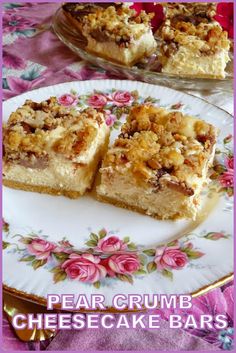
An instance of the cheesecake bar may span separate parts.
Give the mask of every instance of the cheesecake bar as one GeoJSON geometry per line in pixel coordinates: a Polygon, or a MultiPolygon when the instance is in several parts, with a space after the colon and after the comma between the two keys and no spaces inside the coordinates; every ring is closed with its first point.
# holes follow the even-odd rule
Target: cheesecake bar
{"type": "Polygon", "coordinates": [[[57,101],[56,97],[52,97],[47,100],[39,103],[28,100],[23,105],[10,115],[8,122],[3,127],[3,184],[9,187],[28,191],[32,191],[57,195],[64,195],[71,198],[76,198],[85,193],[85,191],[91,188],[98,165],[106,150],[108,144],[109,134],[109,129],[105,123],[104,114],[91,108],[79,112],[74,106],[73,108],[60,105],[57,101]]]}
{"type": "Polygon", "coordinates": [[[163,108],[150,105],[142,105],[132,108],[126,123],[122,126],[121,133],[107,153],[104,159],[100,170],[101,176],[101,182],[97,189],[97,195],[99,200],[111,203],[128,209],[135,210],[160,219],[169,219],[186,218],[195,219],[201,204],[200,193],[208,181],[208,170],[213,161],[217,134],[217,129],[204,121],[193,117],[184,115],[180,112],[174,111],[169,112],[163,108]]]}
{"type": "Polygon", "coordinates": [[[154,14],[147,14],[143,11],[137,16],[136,11],[126,6],[118,7],[110,6],[106,8],[100,8],[84,17],[83,22],[82,33],[87,40],[86,50],[92,53],[114,62],[128,66],[133,65],[143,58],[151,55],[155,50],[157,45],[152,32],[150,20],[154,14]]]}
{"type": "Polygon", "coordinates": [[[227,32],[222,29],[219,23],[214,20],[215,10],[215,5],[211,3],[168,4],[165,7],[166,18],[163,24],[158,30],[156,34],[159,41],[159,52],[158,59],[160,63],[162,72],[168,74],[172,74],[184,77],[215,78],[225,78],[225,68],[230,59],[229,56],[230,43],[227,32]]]}

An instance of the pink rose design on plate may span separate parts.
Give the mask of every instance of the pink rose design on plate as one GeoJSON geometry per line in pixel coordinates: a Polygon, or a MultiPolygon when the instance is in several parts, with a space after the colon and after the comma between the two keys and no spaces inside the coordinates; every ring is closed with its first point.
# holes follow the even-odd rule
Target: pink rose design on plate
{"type": "Polygon", "coordinates": [[[225,172],[219,177],[219,181],[223,187],[227,188],[229,187],[233,187],[234,183],[234,174],[232,169],[229,169],[229,170],[225,172]]]}
{"type": "Polygon", "coordinates": [[[106,105],[107,101],[107,97],[105,95],[101,94],[95,94],[90,97],[89,96],[88,102],[87,100],[88,105],[92,106],[94,108],[102,108],[106,105]]]}
{"type": "Polygon", "coordinates": [[[223,141],[224,141],[224,144],[230,143],[233,137],[233,136],[234,135],[230,134],[226,136],[223,141]]]}
{"type": "Polygon", "coordinates": [[[117,237],[116,236],[112,236],[106,239],[101,239],[99,240],[97,245],[97,249],[105,253],[111,253],[113,252],[125,250],[127,247],[126,243],[125,243],[117,237]]]}
{"type": "Polygon", "coordinates": [[[126,91],[117,91],[113,93],[111,97],[113,101],[113,103],[117,106],[121,106],[119,107],[126,105],[130,105],[133,100],[133,98],[130,92],[126,91]]]}
{"type": "Polygon", "coordinates": [[[140,266],[141,266],[139,258],[136,254],[130,254],[126,253],[128,254],[121,254],[113,255],[109,258],[107,262],[107,266],[109,267],[108,271],[111,276],[115,274],[115,273],[120,274],[131,274],[139,270],[140,266]]]}
{"type": "Polygon", "coordinates": [[[71,254],[67,260],[61,265],[61,268],[65,270],[66,273],[69,278],[83,282],[87,282],[94,283],[98,281],[106,276],[107,272],[104,266],[100,263],[101,259],[97,256],[90,254],[85,254],[81,255],[75,254],[71,254]]]}
{"type": "Polygon", "coordinates": [[[106,121],[106,125],[110,127],[114,125],[114,123],[116,120],[116,119],[115,115],[110,115],[110,116],[106,118],[105,123],[106,121]]]}
{"type": "Polygon", "coordinates": [[[66,106],[73,106],[77,104],[78,100],[79,99],[75,96],[71,94],[65,94],[61,96],[58,99],[58,101],[61,105],[66,106]]]}
{"type": "Polygon", "coordinates": [[[210,232],[212,233],[208,233],[205,237],[207,239],[214,240],[218,240],[223,238],[227,238],[228,237],[223,234],[224,233],[217,232],[210,232]]]}
{"type": "Polygon", "coordinates": [[[173,246],[167,247],[163,246],[156,249],[156,252],[154,261],[157,265],[157,269],[161,270],[166,269],[180,269],[184,267],[188,262],[188,258],[186,254],[187,253],[182,252],[179,246],[173,246]]]}
{"type": "Polygon", "coordinates": [[[110,110],[105,110],[105,119],[106,125],[110,127],[113,126],[113,125],[117,118],[116,117],[113,113],[112,115],[110,110]]]}
{"type": "Polygon", "coordinates": [[[35,255],[37,259],[48,259],[53,251],[58,247],[54,244],[47,241],[43,239],[33,239],[32,242],[27,245],[28,252],[33,255],[35,255]]]}
{"type": "Polygon", "coordinates": [[[67,240],[62,240],[58,242],[62,248],[69,248],[74,246],[67,240]]]}
{"type": "Polygon", "coordinates": [[[233,171],[234,167],[234,157],[233,156],[231,157],[227,157],[225,160],[225,164],[228,169],[232,169],[233,171]]]}

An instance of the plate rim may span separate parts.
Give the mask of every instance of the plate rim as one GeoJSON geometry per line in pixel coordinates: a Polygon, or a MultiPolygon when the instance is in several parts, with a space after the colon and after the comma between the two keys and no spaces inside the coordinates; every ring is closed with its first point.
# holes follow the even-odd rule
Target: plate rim
{"type": "MultiPolygon", "coordinates": [[[[20,290],[18,290],[13,287],[7,285],[3,283],[3,291],[4,291],[8,294],[18,297],[27,301],[44,306],[47,306],[47,300],[43,297],[20,290]]],[[[232,272],[227,275],[226,275],[214,282],[208,285],[204,286],[193,292],[187,294],[192,296],[192,298],[200,297],[201,296],[206,294],[211,290],[215,289],[224,285],[228,283],[233,280],[234,280],[234,272],[232,272]]],[[[112,307],[107,306],[106,310],[102,310],[102,313],[109,312],[119,313],[126,312],[131,312],[130,310],[117,310],[112,307]]],[[[99,310],[84,310],[84,312],[99,312],[99,310]]],[[[140,310],[133,310],[132,312],[135,311],[142,311],[140,310]]],[[[80,311],[81,313],[81,308],[80,311]]]]}
{"type": "MultiPolygon", "coordinates": [[[[162,85],[149,83],[147,82],[135,80],[120,79],[100,78],[102,79],[82,80],[68,81],[59,83],[52,85],[43,86],[32,90],[29,90],[20,94],[10,98],[3,101],[3,106],[7,103],[9,103],[15,99],[20,96],[26,95],[28,93],[34,92],[38,92],[39,90],[46,89],[50,87],[57,87],[55,86],[77,83],[91,82],[108,81],[114,81],[123,82],[123,81],[141,84],[152,86],[163,87],[162,85]]],[[[202,97],[199,97],[191,93],[187,92],[183,90],[179,90],[165,86],[166,89],[183,94],[187,96],[190,96],[194,98],[214,107],[219,110],[223,111],[225,113],[233,119],[234,119],[234,115],[222,108],[202,97]]]]}

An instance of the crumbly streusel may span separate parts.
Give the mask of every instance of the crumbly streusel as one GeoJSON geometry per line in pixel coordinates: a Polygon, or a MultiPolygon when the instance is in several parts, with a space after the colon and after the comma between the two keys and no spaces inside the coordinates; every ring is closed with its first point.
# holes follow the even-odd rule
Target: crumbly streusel
{"type": "Polygon", "coordinates": [[[194,46],[197,46],[196,41],[199,40],[204,41],[204,47],[206,51],[211,50],[216,51],[222,49],[227,49],[229,46],[229,42],[227,32],[222,29],[219,25],[215,23],[209,24],[200,23],[196,25],[189,22],[179,21],[177,23],[173,23],[169,20],[166,20],[164,24],[159,31],[160,38],[168,44],[169,44],[170,40],[179,45],[183,45],[188,44],[191,40],[194,46]]]}
{"type": "Polygon", "coordinates": [[[163,7],[164,5],[166,19],[167,18],[173,18],[177,16],[187,16],[193,18],[191,19],[195,19],[198,17],[202,19],[202,21],[207,20],[212,20],[216,13],[216,8],[217,4],[215,3],[205,3],[193,2],[191,3],[162,3],[163,7]]]}
{"type": "Polygon", "coordinates": [[[103,114],[92,108],[88,108],[79,113],[76,109],[62,106],[57,101],[56,96],[51,98],[38,104],[30,100],[26,100],[25,104],[10,115],[8,122],[4,127],[3,133],[4,155],[4,161],[23,161],[27,164],[37,160],[46,161],[50,153],[55,153],[60,154],[66,158],[71,159],[87,149],[91,142],[95,137],[97,133],[97,129],[103,121],[103,114]]]}
{"type": "Polygon", "coordinates": [[[122,168],[126,168],[132,171],[137,180],[157,186],[160,178],[167,174],[171,176],[172,181],[180,184],[185,182],[189,174],[196,174],[201,177],[204,162],[212,152],[212,147],[215,143],[216,133],[216,129],[211,125],[203,121],[191,117],[185,116],[180,112],[169,112],[164,109],[149,105],[142,105],[133,108],[126,122],[122,128],[122,132],[119,137],[115,142],[113,147],[108,152],[103,164],[104,167],[122,168]]]}
{"type": "Polygon", "coordinates": [[[97,9],[97,11],[86,16],[85,16],[83,20],[84,24],[84,31],[88,32],[93,37],[98,38],[109,41],[110,40],[114,41],[114,40],[118,43],[123,43],[128,42],[139,39],[143,34],[150,30],[150,21],[154,14],[147,14],[142,10],[137,17],[136,11],[128,7],[124,7],[116,8],[114,6],[110,6],[105,9],[97,9]]]}

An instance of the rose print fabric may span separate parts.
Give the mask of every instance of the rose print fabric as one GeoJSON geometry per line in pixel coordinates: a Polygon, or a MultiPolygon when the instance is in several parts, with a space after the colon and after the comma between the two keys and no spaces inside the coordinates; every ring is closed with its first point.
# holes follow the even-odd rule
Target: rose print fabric
{"type": "MultiPolygon", "coordinates": [[[[3,8],[3,54],[2,85],[3,99],[8,99],[29,90],[68,81],[114,78],[109,73],[99,68],[89,65],[82,61],[58,40],[52,31],[51,26],[52,15],[60,5],[56,3],[4,3],[3,8]]],[[[228,318],[228,329],[219,331],[190,330],[186,333],[179,329],[176,342],[181,335],[183,343],[182,347],[173,341],[170,348],[164,337],[171,336],[166,328],[155,336],[144,332],[138,332],[138,340],[133,336],[126,340],[127,332],[120,331],[116,333],[116,342],[109,336],[109,332],[92,332],[83,331],[82,341],[78,341],[79,334],[75,333],[69,338],[85,350],[93,348],[102,349],[97,337],[104,337],[102,348],[121,350],[128,349],[141,349],[140,336],[145,344],[144,348],[157,349],[172,349],[233,350],[233,284],[231,283],[194,300],[194,306],[192,310],[195,315],[218,313],[226,314],[228,318]],[[81,342],[87,342],[87,346],[81,342]]],[[[132,276],[140,267],[140,261],[137,255],[114,254],[114,252],[125,251],[128,244],[115,235],[99,240],[96,246],[99,251],[111,255],[102,260],[93,254],[78,254],[70,253],[62,266],[66,275],[72,279],[94,283],[108,275],[111,277],[128,275],[132,276]]],[[[181,250],[177,244],[171,246],[158,248],[153,255],[152,270],[156,265],[164,271],[174,271],[181,270],[189,260],[188,253],[181,250]]],[[[52,254],[69,248],[71,244],[52,244],[43,239],[35,239],[26,246],[28,251],[37,261],[34,266],[48,263],[52,254]]],[[[50,341],[24,343],[19,341],[4,317],[3,326],[3,341],[5,350],[45,350],[50,341]]],[[[128,104],[132,104],[133,97],[127,92],[115,92],[110,96],[99,94],[95,94],[89,98],[89,105],[98,108],[106,106],[111,99],[113,103],[119,109],[128,104]]],[[[225,163],[219,169],[215,171],[223,188],[230,192],[233,185],[233,156],[226,156],[225,163]]],[[[233,14],[229,4],[221,3],[218,10],[217,19],[228,32],[233,37],[233,14]]],[[[218,105],[232,113],[233,110],[231,94],[219,93],[208,95],[192,92],[218,105]]],[[[49,350],[69,349],[63,346],[63,342],[68,342],[68,332],[61,332],[48,347],[49,350]]],[[[65,105],[77,105],[77,98],[72,94],[66,94],[60,97],[60,103],[65,105]]],[[[112,127],[116,121],[116,117],[108,108],[106,124],[112,127]]],[[[153,21],[153,26],[157,27],[161,22],[163,14],[157,11],[153,21]]],[[[221,239],[225,234],[217,233],[207,234],[213,240],[221,239]]],[[[151,12],[156,10],[154,4],[145,4],[151,12]]],[[[135,7],[139,12],[144,5],[135,3],[135,7]]],[[[168,320],[168,312],[162,312],[163,320],[168,320]]]]}

